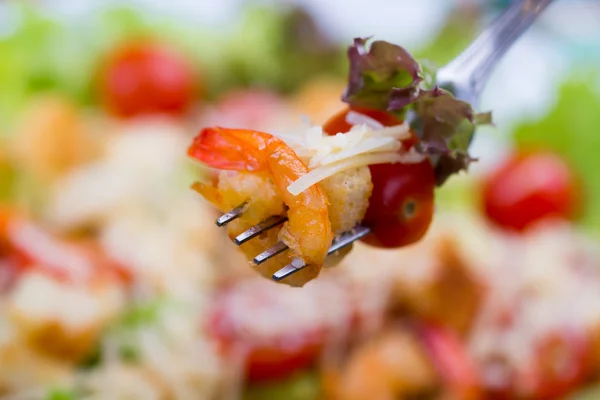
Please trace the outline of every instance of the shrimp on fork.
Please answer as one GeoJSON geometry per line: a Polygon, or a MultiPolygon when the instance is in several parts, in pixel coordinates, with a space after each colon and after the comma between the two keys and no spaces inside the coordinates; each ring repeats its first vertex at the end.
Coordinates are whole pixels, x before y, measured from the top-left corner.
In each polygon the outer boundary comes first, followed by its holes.
{"type": "Polygon", "coordinates": [[[257,254],[278,244],[281,251],[256,267],[261,274],[270,277],[281,265],[299,263],[307,265],[300,271],[282,281],[294,286],[300,286],[318,276],[332,245],[333,233],[328,210],[329,202],[327,196],[321,187],[315,184],[297,195],[292,195],[286,188],[292,183],[309,172],[308,168],[290,147],[281,140],[269,134],[252,130],[217,128],[204,128],[193,142],[188,151],[189,156],[213,168],[224,171],[212,182],[206,183],[196,182],[192,187],[223,212],[236,207],[242,207],[239,218],[228,223],[228,232],[251,260],[257,254]],[[282,224],[282,228],[277,232],[268,229],[282,224]],[[283,252],[287,247],[291,251],[283,252]]]}

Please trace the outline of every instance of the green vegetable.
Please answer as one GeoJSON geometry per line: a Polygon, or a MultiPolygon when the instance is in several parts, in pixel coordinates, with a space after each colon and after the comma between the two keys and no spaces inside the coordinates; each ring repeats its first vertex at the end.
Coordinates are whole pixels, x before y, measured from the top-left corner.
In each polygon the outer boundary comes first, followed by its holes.
{"type": "Polygon", "coordinates": [[[135,363],[139,361],[141,356],[136,343],[136,339],[135,331],[143,326],[156,323],[160,319],[160,314],[166,304],[164,300],[160,299],[156,299],[151,302],[135,305],[126,312],[121,318],[110,334],[114,336],[119,344],[119,354],[122,361],[130,363],[135,363]]]}
{"type": "Polygon", "coordinates": [[[119,323],[118,324],[119,328],[128,329],[134,329],[144,325],[153,323],[157,321],[162,307],[164,306],[164,302],[159,299],[156,299],[151,302],[135,305],[123,314],[119,323]]]}
{"type": "Polygon", "coordinates": [[[279,381],[267,384],[253,385],[245,389],[243,400],[317,400],[320,394],[320,382],[317,374],[311,371],[301,373],[283,381],[279,381]]]}
{"type": "Polygon", "coordinates": [[[13,198],[15,194],[17,177],[17,172],[13,165],[11,165],[0,160],[0,204],[4,201],[9,201],[13,198]]]}
{"type": "Polygon", "coordinates": [[[46,398],[48,400],[76,400],[77,398],[76,394],[72,391],[63,389],[55,388],[50,390],[46,398]]]}
{"type": "Polygon", "coordinates": [[[350,63],[350,70],[347,87],[343,97],[344,101],[352,106],[372,108],[389,111],[401,117],[410,113],[413,128],[421,140],[417,149],[431,158],[435,166],[436,182],[439,187],[452,175],[468,168],[469,163],[473,160],[468,153],[468,148],[477,125],[491,123],[491,113],[475,114],[470,104],[454,98],[450,93],[436,87],[429,89],[421,85],[424,79],[421,67],[409,53],[401,47],[384,41],[374,41],[368,50],[365,39],[356,39],[347,52],[350,63]]]}
{"type": "Polygon", "coordinates": [[[560,87],[556,104],[550,111],[548,115],[536,121],[526,121],[516,128],[514,136],[517,145],[524,148],[544,148],[549,149],[564,157],[572,166],[581,180],[581,185],[584,192],[584,213],[581,220],[584,226],[600,234],[600,175],[598,171],[598,149],[600,149],[600,89],[598,85],[600,78],[598,71],[585,68],[580,68],[573,71],[560,87]]]}
{"type": "Polygon", "coordinates": [[[17,17],[18,24],[14,32],[4,37],[0,37],[0,52],[2,59],[0,66],[0,119],[8,125],[27,101],[37,93],[52,91],[62,93],[82,104],[89,104],[94,101],[94,75],[104,52],[117,41],[140,32],[143,24],[140,17],[136,13],[116,10],[101,12],[88,20],[63,22],[51,19],[44,15],[42,11],[25,2],[14,2],[7,5],[17,17]]]}
{"type": "Polygon", "coordinates": [[[580,391],[573,395],[567,397],[566,400],[595,400],[600,399],[600,386],[596,385],[589,387],[580,391]]]}
{"type": "MultiPolygon", "coordinates": [[[[141,356],[136,343],[136,330],[146,325],[156,323],[158,320],[163,309],[167,304],[164,300],[159,298],[151,301],[147,303],[135,304],[121,316],[120,320],[118,321],[105,332],[105,337],[110,337],[111,341],[118,344],[118,350],[121,360],[127,363],[135,363],[139,362],[141,356]]],[[[93,352],[82,362],[77,366],[81,369],[92,369],[98,367],[102,362],[101,343],[98,343],[93,352]]]]}
{"type": "Polygon", "coordinates": [[[468,174],[460,174],[447,182],[441,187],[436,190],[435,197],[436,209],[442,211],[457,211],[468,212],[479,209],[477,193],[477,186],[479,183],[468,174]]]}
{"type": "Polygon", "coordinates": [[[84,360],[78,363],[77,367],[82,370],[87,370],[92,369],[98,367],[101,363],[102,359],[101,354],[101,348],[99,343],[94,349],[92,353],[87,356],[84,360]]]}
{"type": "Polygon", "coordinates": [[[231,39],[225,46],[226,57],[221,69],[226,68],[231,80],[230,84],[236,86],[264,86],[271,87],[283,92],[290,92],[318,74],[326,73],[343,76],[345,65],[342,49],[329,40],[310,16],[300,8],[253,6],[245,8],[243,18],[237,26],[231,39]]]}

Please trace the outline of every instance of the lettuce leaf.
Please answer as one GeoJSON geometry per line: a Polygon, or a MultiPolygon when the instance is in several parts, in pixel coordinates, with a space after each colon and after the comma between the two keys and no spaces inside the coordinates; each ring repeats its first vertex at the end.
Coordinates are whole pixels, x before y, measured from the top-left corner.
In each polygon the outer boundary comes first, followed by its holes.
{"type": "Polygon", "coordinates": [[[374,41],[367,50],[367,39],[356,38],[348,50],[348,58],[350,63],[348,79],[348,85],[342,99],[349,104],[355,106],[394,111],[400,111],[406,106],[414,101],[419,96],[419,84],[422,80],[419,74],[420,66],[404,48],[384,41],[374,41]]]}
{"type": "Polygon", "coordinates": [[[375,41],[367,49],[367,39],[357,38],[347,51],[350,64],[348,83],[342,99],[351,106],[371,108],[386,110],[410,121],[412,127],[420,139],[418,150],[429,156],[435,167],[436,182],[439,187],[452,175],[466,169],[474,159],[467,152],[477,125],[491,124],[491,113],[476,114],[470,104],[454,98],[451,93],[436,87],[428,88],[425,72],[419,63],[402,47],[383,41],[375,41]]]}

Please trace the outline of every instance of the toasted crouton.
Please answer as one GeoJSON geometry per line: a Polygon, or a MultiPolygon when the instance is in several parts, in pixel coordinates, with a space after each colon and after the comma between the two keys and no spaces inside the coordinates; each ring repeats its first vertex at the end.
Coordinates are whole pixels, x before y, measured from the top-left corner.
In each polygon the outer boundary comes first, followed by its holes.
{"type": "Polygon", "coordinates": [[[439,377],[422,346],[413,334],[405,330],[388,330],[359,347],[352,353],[350,358],[341,371],[336,371],[325,376],[325,384],[326,398],[334,400],[361,400],[405,398],[429,395],[434,392],[439,384],[439,377]]]}
{"type": "Polygon", "coordinates": [[[367,210],[373,187],[369,167],[365,166],[358,168],[349,170],[338,173],[322,181],[320,184],[327,196],[329,201],[329,216],[331,223],[332,231],[336,234],[352,229],[362,221],[367,210]]]}
{"type": "Polygon", "coordinates": [[[436,241],[431,249],[436,255],[436,263],[426,278],[419,281],[406,282],[401,280],[398,281],[396,293],[402,297],[408,311],[415,316],[437,322],[454,329],[458,332],[463,334],[467,333],[472,324],[481,304],[484,293],[484,288],[459,254],[454,239],[443,235],[436,241]]]}

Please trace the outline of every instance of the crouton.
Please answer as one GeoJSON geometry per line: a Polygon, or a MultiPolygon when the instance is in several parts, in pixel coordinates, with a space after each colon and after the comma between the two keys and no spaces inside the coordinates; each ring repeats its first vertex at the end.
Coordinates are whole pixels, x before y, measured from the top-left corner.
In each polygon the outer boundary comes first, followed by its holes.
{"type": "Polygon", "coordinates": [[[361,222],[364,217],[368,207],[373,187],[369,167],[365,166],[358,168],[349,170],[338,173],[320,182],[320,185],[327,195],[329,202],[329,217],[334,234],[338,234],[345,231],[349,231],[361,222]]]}

